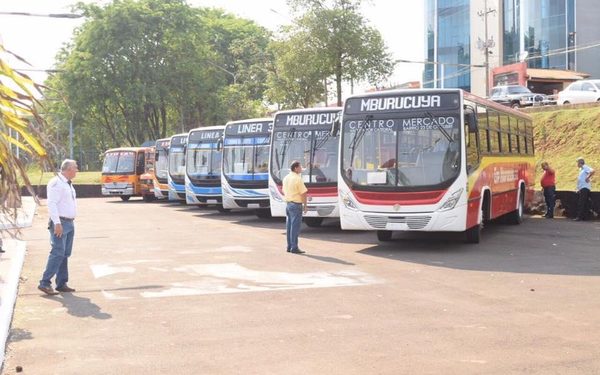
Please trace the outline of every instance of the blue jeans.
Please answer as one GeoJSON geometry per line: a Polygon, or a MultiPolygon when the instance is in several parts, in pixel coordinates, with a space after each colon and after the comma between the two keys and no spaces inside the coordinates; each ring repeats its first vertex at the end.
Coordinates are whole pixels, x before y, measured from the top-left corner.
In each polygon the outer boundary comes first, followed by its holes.
{"type": "Polygon", "coordinates": [[[288,202],[286,208],[286,221],[287,243],[287,251],[294,251],[298,250],[298,238],[300,233],[302,220],[302,204],[288,202]]]}
{"type": "Polygon", "coordinates": [[[73,221],[61,220],[63,231],[63,235],[59,238],[54,233],[54,225],[51,221],[48,228],[49,229],[51,238],[51,249],[46,268],[40,281],[40,286],[47,287],[51,286],[51,280],[56,274],[56,286],[61,287],[67,284],[68,280],[68,259],[71,254],[74,235],[74,225],[73,221]]]}
{"type": "Polygon", "coordinates": [[[544,187],[543,190],[545,201],[547,207],[547,211],[545,216],[548,217],[552,218],[554,214],[555,204],[555,186],[547,186],[549,187],[544,187]]]}

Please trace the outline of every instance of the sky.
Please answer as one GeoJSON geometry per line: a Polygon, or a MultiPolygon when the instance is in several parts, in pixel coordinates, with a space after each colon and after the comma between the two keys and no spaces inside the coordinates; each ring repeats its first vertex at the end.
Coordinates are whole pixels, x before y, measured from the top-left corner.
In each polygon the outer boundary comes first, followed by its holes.
{"type": "MultiPolygon", "coordinates": [[[[84,19],[72,19],[0,15],[0,39],[6,48],[27,60],[31,64],[33,69],[49,69],[53,68],[56,55],[62,46],[71,40],[74,29],[83,23],[84,19]]],[[[388,48],[394,59],[424,61],[424,0],[364,0],[363,14],[370,24],[380,31],[388,48]]],[[[187,0],[193,6],[217,7],[241,17],[250,19],[272,31],[276,32],[281,25],[290,24],[293,17],[285,0],[187,0]]],[[[69,13],[71,5],[78,0],[0,0],[0,12],[23,12],[41,14],[69,13]]],[[[389,81],[392,85],[411,81],[420,81],[422,74],[423,64],[399,63],[389,81]]],[[[46,74],[38,72],[26,72],[38,82],[43,82],[46,74]]],[[[10,60],[11,65],[20,68],[26,68],[16,60],[10,60]]],[[[89,3],[106,4],[107,0],[83,1],[89,3]]],[[[364,83],[355,91],[368,88],[368,84],[364,83]]]]}

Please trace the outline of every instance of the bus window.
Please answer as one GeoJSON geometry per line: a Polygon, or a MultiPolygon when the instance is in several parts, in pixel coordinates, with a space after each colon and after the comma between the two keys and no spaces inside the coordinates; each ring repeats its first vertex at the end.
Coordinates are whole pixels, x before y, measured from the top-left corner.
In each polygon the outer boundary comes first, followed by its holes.
{"type": "Polygon", "coordinates": [[[468,174],[472,171],[476,169],[479,164],[479,150],[477,142],[477,133],[466,133],[467,137],[467,146],[466,150],[467,154],[466,156],[467,168],[467,172],[468,174]]]}
{"type": "Polygon", "coordinates": [[[139,152],[138,152],[137,156],[136,165],[136,174],[140,175],[144,173],[145,160],[144,156],[145,156],[143,151],[139,152]]]}
{"type": "Polygon", "coordinates": [[[500,153],[500,135],[499,131],[500,129],[499,118],[499,114],[496,110],[488,109],[488,122],[490,131],[489,132],[489,142],[490,152],[495,154],[500,153]]]}

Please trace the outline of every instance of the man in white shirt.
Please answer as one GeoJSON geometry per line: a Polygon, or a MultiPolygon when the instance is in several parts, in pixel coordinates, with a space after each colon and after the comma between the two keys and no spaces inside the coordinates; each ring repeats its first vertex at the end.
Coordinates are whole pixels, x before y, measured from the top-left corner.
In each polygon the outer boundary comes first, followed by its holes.
{"type": "Polygon", "coordinates": [[[76,290],[67,286],[68,278],[68,259],[71,254],[74,235],[74,221],[76,214],[76,194],[71,181],[76,176],[78,169],[76,161],[69,159],[65,159],[61,165],[61,172],[51,179],[47,185],[47,205],[50,218],[48,228],[50,232],[51,240],[51,249],[48,260],[47,265],[39,284],[38,289],[49,295],[55,295],[59,292],[72,292],[76,290]],[[52,287],[51,279],[56,275],[56,291],[52,287]]]}

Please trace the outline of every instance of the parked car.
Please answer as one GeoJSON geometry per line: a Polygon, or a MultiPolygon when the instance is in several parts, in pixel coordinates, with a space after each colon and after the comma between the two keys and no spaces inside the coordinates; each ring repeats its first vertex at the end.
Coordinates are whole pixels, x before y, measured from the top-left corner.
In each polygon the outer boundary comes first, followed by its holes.
{"type": "Polygon", "coordinates": [[[492,89],[490,99],[498,103],[514,108],[518,108],[532,106],[554,104],[546,95],[542,94],[533,93],[526,87],[518,85],[508,85],[506,86],[497,86],[492,89]]]}
{"type": "Polygon", "coordinates": [[[596,102],[600,101],[600,80],[582,80],[571,83],[565,90],[558,93],[558,104],[562,105],[567,104],[574,104],[596,102]]]}

